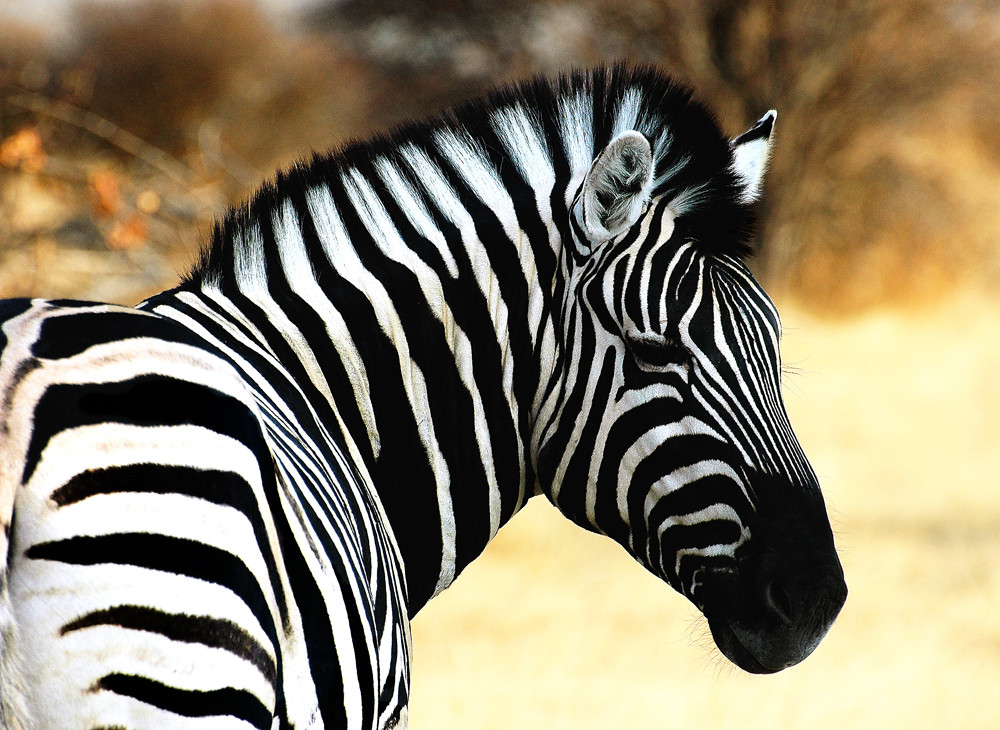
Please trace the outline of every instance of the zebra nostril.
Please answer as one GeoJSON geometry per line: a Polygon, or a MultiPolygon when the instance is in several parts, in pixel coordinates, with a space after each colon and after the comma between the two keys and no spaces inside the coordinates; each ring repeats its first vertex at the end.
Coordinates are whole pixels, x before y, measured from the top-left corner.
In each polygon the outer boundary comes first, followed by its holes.
{"type": "Polygon", "coordinates": [[[793,612],[791,599],[786,591],[777,580],[771,580],[766,583],[763,590],[763,600],[765,609],[771,614],[786,623],[790,623],[793,618],[793,612]]]}

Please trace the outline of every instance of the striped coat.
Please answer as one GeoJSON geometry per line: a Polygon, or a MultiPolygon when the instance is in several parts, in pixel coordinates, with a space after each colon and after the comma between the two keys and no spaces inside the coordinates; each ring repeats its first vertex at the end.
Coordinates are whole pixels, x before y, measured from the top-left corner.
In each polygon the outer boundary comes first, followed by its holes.
{"type": "Polygon", "coordinates": [[[2,305],[0,507],[6,568],[0,575],[0,724],[9,727],[133,727],[382,728],[405,726],[409,687],[409,618],[457,577],[531,495],[544,492],[571,520],[611,537],[705,612],[722,652],[749,671],[773,672],[806,657],[829,627],[846,594],[816,478],[797,444],[781,403],[778,313],[746,269],[753,201],[759,193],[774,115],[731,142],[689,92],[652,69],[617,67],[500,89],[487,98],[298,165],[221,221],[200,262],[179,287],[132,308],[74,302],[12,301],[2,305]]]}

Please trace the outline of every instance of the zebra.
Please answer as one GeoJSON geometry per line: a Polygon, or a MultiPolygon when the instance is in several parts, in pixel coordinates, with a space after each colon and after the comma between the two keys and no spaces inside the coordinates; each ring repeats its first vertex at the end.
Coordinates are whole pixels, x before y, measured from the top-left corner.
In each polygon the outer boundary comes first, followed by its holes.
{"type": "Polygon", "coordinates": [[[610,538],[702,611],[720,652],[749,673],[772,673],[805,659],[825,635],[846,599],[847,589],[817,479],[793,433],[782,402],[779,314],[748,268],[755,202],[761,193],[776,115],[773,111],[732,141],[690,90],[655,67],[617,64],[499,87],[483,97],[291,166],[219,221],[200,259],[177,287],[133,307],[73,301],[9,300],[0,304],[0,725],[4,728],[388,728],[408,726],[411,617],[452,582],[532,496],[543,494],[571,521],[610,538]]]}

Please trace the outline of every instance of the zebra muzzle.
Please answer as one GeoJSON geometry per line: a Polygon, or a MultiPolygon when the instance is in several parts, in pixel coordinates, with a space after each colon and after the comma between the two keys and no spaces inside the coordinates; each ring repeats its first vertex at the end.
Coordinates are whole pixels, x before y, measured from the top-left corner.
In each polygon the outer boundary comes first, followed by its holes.
{"type": "Polygon", "coordinates": [[[829,630],[846,600],[847,590],[842,568],[831,545],[829,550],[792,552],[783,549],[781,559],[771,550],[759,557],[742,561],[736,573],[709,574],[705,579],[704,612],[716,644],[725,656],[742,669],[752,673],[772,673],[797,664],[812,653],[829,630]]]}

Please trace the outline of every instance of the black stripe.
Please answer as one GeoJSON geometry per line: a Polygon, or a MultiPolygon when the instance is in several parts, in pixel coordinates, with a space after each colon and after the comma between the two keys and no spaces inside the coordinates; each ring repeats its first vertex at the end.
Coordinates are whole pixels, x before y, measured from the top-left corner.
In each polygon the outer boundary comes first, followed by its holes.
{"type": "Polygon", "coordinates": [[[60,313],[47,317],[42,324],[38,337],[32,348],[32,353],[35,357],[51,359],[68,358],[79,354],[93,346],[108,343],[117,343],[128,339],[144,337],[154,338],[162,341],[204,347],[197,337],[174,322],[155,315],[120,309],[108,309],[103,306],[97,307],[91,303],[74,303],[81,311],[64,314],[60,313]]]}
{"type": "MultiPolygon", "coordinates": [[[[263,415],[268,431],[272,436],[272,444],[277,470],[293,480],[289,487],[299,498],[309,495],[319,506],[323,518],[330,521],[339,533],[350,532],[354,541],[361,539],[352,531],[358,526],[368,526],[372,518],[360,490],[351,489],[348,485],[360,485],[360,479],[348,464],[348,471],[342,470],[336,460],[324,458],[330,455],[311,438],[318,435],[312,428],[295,428],[302,425],[289,423],[278,413],[266,408],[263,415]]],[[[359,550],[359,560],[367,560],[369,556],[365,546],[357,542],[351,545],[359,550]]],[[[318,517],[310,522],[317,530],[326,531],[318,517]]]]}
{"type": "MultiPolygon", "coordinates": [[[[501,524],[506,523],[523,501],[519,488],[521,475],[518,448],[519,437],[526,444],[530,439],[532,398],[536,384],[531,374],[535,367],[531,349],[531,332],[517,324],[527,324],[526,300],[507,302],[510,327],[503,335],[510,340],[513,365],[513,397],[518,401],[519,421],[515,425],[510,418],[510,408],[503,384],[502,353],[485,297],[479,289],[468,285],[475,275],[458,232],[433,201],[425,197],[423,203],[444,236],[458,268],[457,277],[451,276],[437,250],[418,233],[385,186],[376,185],[375,189],[403,239],[416,250],[425,248],[435,252],[427,256],[441,282],[443,293],[457,324],[469,339],[474,378],[481,397],[495,462],[496,477],[501,493],[501,524]]],[[[532,244],[541,281],[556,263],[548,241],[548,233],[538,213],[533,191],[514,171],[517,167],[501,154],[501,142],[495,138],[495,146],[487,144],[495,167],[501,170],[501,181],[509,193],[519,222],[532,244]]],[[[535,477],[529,472],[525,481],[530,485],[535,477]]],[[[532,288],[539,287],[536,281],[531,283],[532,288]]]]}
{"type": "Polygon", "coordinates": [[[774,116],[769,112],[750,129],[739,136],[732,141],[732,146],[735,147],[757,139],[765,139],[770,136],[773,126],[774,116]]]}
{"type": "MultiPolygon", "coordinates": [[[[371,564],[371,556],[367,536],[372,520],[370,515],[359,516],[351,510],[357,506],[350,503],[348,495],[353,496],[350,490],[330,489],[322,474],[314,474],[307,463],[287,445],[279,442],[275,448],[284,473],[287,469],[293,482],[289,485],[299,499],[302,514],[306,517],[326,549],[326,554],[336,563],[335,570],[349,569],[353,575],[341,585],[358,585],[361,593],[365,592],[355,578],[365,574],[371,564]],[[348,565],[338,565],[340,561],[338,547],[342,548],[348,565]],[[310,495],[312,499],[303,499],[304,495],[310,495]],[[313,506],[318,503],[319,510],[313,506]]],[[[352,483],[353,479],[334,480],[334,484],[352,483]]],[[[370,612],[366,612],[367,623],[374,623],[370,612]]]]}
{"type": "MultiPolygon", "coordinates": [[[[379,458],[370,472],[406,562],[409,612],[412,616],[432,596],[440,571],[441,549],[440,519],[434,478],[421,445],[415,420],[409,409],[400,409],[408,400],[397,363],[398,357],[395,348],[382,331],[372,303],[356,285],[342,276],[324,257],[318,257],[314,262],[318,280],[322,282],[332,304],[341,312],[365,366],[370,385],[369,394],[380,441],[379,458]]],[[[302,211],[303,233],[311,241],[310,246],[322,246],[307,211],[302,211]]],[[[361,445],[367,444],[369,437],[358,417],[353,427],[360,429],[351,435],[361,445]]],[[[356,399],[352,388],[348,386],[334,395],[337,401],[352,402],[356,399]]]]}
{"type": "MultiPolygon", "coordinates": [[[[624,292],[624,310],[628,318],[638,326],[642,326],[648,315],[655,313],[658,309],[658,302],[651,296],[646,297],[641,284],[644,273],[651,268],[650,252],[657,243],[655,236],[651,235],[641,243],[635,255],[635,262],[633,266],[630,279],[626,284],[624,292]]],[[[654,219],[654,228],[659,231],[659,216],[654,219]]],[[[655,330],[657,323],[652,323],[655,330]]]]}
{"type": "MultiPolygon", "coordinates": [[[[271,404],[262,393],[257,393],[263,418],[262,426],[274,435],[275,441],[296,442],[305,454],[308,464],[298,461],[297,466],[302,473],[314,472],[328,478],[331,484],[345,485],[362,483],[360,478],[355,472],[345,473],[332,449],[339,448],[341,455],[348,452],[341,433],[333,428],[332,433],[316,422],[310,414],[309,403],[288,372],[272,360],[255,352],[252,348],[233,345],[246,364],[233,360],[232,364],[249,384],[253,375],[259,375],[275,389],[279,403],[271,404]],[[285,409],[293,414],[294,422],[288,420],[285,409]],[[333,437],[334,444],[329,443],[329,437],[333,437]]],[[[349,506],[353,522],[359,524],[371,520],[371,507],[356,490],[344,489],[338,492],[349,506]]],[[[177,308],[185,314],[194,318],[205,327],[210,337],[222,340],[226,336],[224,327],[187,305],[178,303],[177,308]]],[[[274,472],[267,446],[262,440],[254,451],[265,457],[266,463],[261,463],[261,474],[274,472]]],[[[327,486],[314,485],[317,498],[325,502],[327,486]]],[[[324,529],[319,523],[313,523],[318,530],[324,529]]],[[[213,311],[208,300],[202,302],[213,311]]],[[[277,505],[271,505],[272,513],[277,505]]]]}
{"type": "MultiPolygon", "coordinates": [[[[266,363],[266,381],[274,387],[282,398],[290,398],[294,404],[291,408],[295,413],[306,414],[310,408],[322,416],[326,416],[324,420],[332,425],[336,423],[330,404],[312,381],[303,364],[282,334],[273,324],[264,310],[256,302],[246,297],[233,282],[222,292],[235,308],[254,325],[259,334],[250,338],[258,343],[280,363],[280,370],[271,363],[266,363]]],[[[247,350],[246,346],[233,341],[230,346],[239,354],[253,361],[255,366],[265,361],[247,350]]],[[[269,284],[277,278],[271,266],[277,266],[272,260],[267,268],[269,284]]],[[[210,299],[202,296],[204,303],[214,310],[210,299]]],[[[204,315],[194,314],[195,319],[204,324],[204,315]]],[[[220,329],[218,323],[213,323],[216,333],[220,329]]],[[[243,377],[248,384],[254,382],[251,378],[243,377]]],[[[227,322],[232,318],[220,312],[227,322]]]]}
{"type": "MultiPolygon", "coordinates": [[[[671,242],[661,246],[650,255],[645,257],[641,260],[650,273],[647,300],[650,314],[651,326],[653,330],[673,337],[678,330],[679,321],[663,322],[657,321],[657,317],[660,310],[667,284],[667,272],[677,253],[676,248],[671,242]]],[[[657,212],[654,225],[650,228],[655,227],[657,239],[660,235],[660,229],[662,222],[662,209],[657,212]]],[[[669,305],[673,302],[668,302],[668,311],[669,305]]]]}
{"type": "MultiPolygon", "coordinates": [[[[563,478],[563,482],[558,498],[559,508],[564,514],[578,524],[586,527],[591,524],[586,511],[586,499],[590,470],[590,463],[597,447],[597,438],[600,432],[605,412],[604,407],[610,400],[610,391],[615,375],[615,363],[617,356],[615,349],[608,347],[601,362],[598,381],[592,391],[588,387],[587,381],[576,382],[576,391],[583,396],[584,392],[592,404],[590,411],[584,415],[568,420],[570,427],[576,419],[582,417],[587,418],[579,437],[579,442],[572,446],[572,454],[563,478]]],[[[563,412],[576,415],[581,412],[580,408],[572,408],[563,412]]]]}
{"type": "Polygon", "coordinates": [[[645,502],[651,487],[656,481],[677,470],[705,460],[718,459],[731,463],[735,450],[711,436],[695,434],[675,436],[657,445],[647,457],[643,459],[630,476],[630,480],[627,490],[628,513],[634,545],[638,551],[647,538],[647,526],[645,511],[645,502]]]}
{"type": "Polygon", "coordinates": [[[12,299],[0,300],[0,352],[4,349],[8,342],[7,337],[2,327],[2,324],[19,316],[31,308],[33,300],[22,298],[20,299],[12,299]]]}
{"type": "Polygon", "coordinates": [[[167,613],[154,608],[134,605],[123,605],[89,613],[64,625],[60,631],[61,635],[95,626],[112,625],[127,629],[156,633],[174,641],[200,644],[208,647],[222,649],[252,664],[259,669],[266,680],[277,691],[276,679],[277,675],[275,663],[269,652],[245,630],[231,621],[210,616],[197,616],[167,613]]]}
{"type": "Polygon", "coordinates": [[[201,580],[225,587],[237,595],[252,612],[274,646],[279,646],[273,620],[263,592],[255,577],[240,558],[220,548],[187,539],[155,534],[133,533],[118,533],[98,536],[79,536],[66,539],[35,544],[24,553],[30,559],[47,560],[76,565],[118,564],[171,573],[201,580]]]}
{"type": "MultiPolygon", "coordinates": [[[[346,474],[339,471],[338,464],[317,424],[305,416],[294,424],[286,422],[283,414],[268,404],[262,403],[261,408],[266,427],[274,433],[278,459],[289,459],[289,453],[280,446],[289,440],[297,442],[314,461],[310,466],[297,457],[287,463],[295,469],[295,478],[306,478],[310,491],[324,506],[327,518],[338,524],[357,527],[370,524],[371,507],[361,494],[351,490],[338,491],[337,495],[355,512],[347,521],[330,511],[328,488],[313,481],[316,468],[331,478],[331,485],[360,484],[360,478],[356,473],[346,474]]],[[[309,647],[308,662],[317,690],[320,712],[328,726],[335,727],[344,722],[345,713],[342,676],[331,624],[326,610],[311,608],[302,612],[302,628],[305,644],[309,647]]],[[[265,488],[278,531],[285,566],[297,606],[324,607],[325,600],[285,518],[271,464],[264,473],[265,488]]],[[[240,348],[240,354],[272,384],[281,399],[293,413],[307,414],[309,409],[301,393],[274,362],[246,348],[240,348]]],[[[303,484],[288,484],[296,520],[310,527],[323,543],[328,555],[335,556],[333,539],[362,548],[362,555],[368,555],[365,541],[346,540],[344,532],[330,537],[316,512],[300,496],[303,484]]],[[[355,658],[358,663],[364,716],[374,716],[375,710],[368,698],[374,695],[366,654],[360,652],[355,658]]],[[[204,324],[214,337],[221,333],[218,323],[206,321],[196,310],[187,308],[186,313],[204,324]]],[[[355,636],[362,636],[362,618],[350,604],[352,630],[355,636]]],[[[356,582],[355,577],[339,572],[340,583],[345,589],[356,582]]],[[[270,460],[270,455],[261,443],[255,452],[270,460]]],[[[340,571],[346,566],[334,565],[340,571]]]]}
{"type": "Polygon", "coordinates": [[[610,141],[610,132],[611,116],[615,99],[614,92],[619,89],[611,88],[612,75],[607,68],[597,67],[591,74],[591,89],[592,105],[591,110],[593,134],[593,146],[591,158],[595,159],[610,141]]]}
{"type": "MultiPolygon", "coordinates": [[[[496,214],[468,184],[452,162],[434,146],[425,150],[441,169],[474,222],[476,234],[489,260],[492,276],[508,311],[507,330],[499,335],[508,341],[513,369],[513,394],[519,401],[521,433],[527,438],[529,425],[525,415],[530,412],[536,382],[531,374],[533,368],[531,332],[528,328],[527,308],[529,285],[516,251],[496,214]]],[[[501,492],[501,524],[512,515],[518,502],[522,463],[518,455],[516,426],[511,422],[510,407],[504,394],[500,352],[497,346],[495,328],[483,299],[483,324],[462,321],[463,330],[471,334],[478,330],[494,341],[487,344],[484,336],[476,341],[480,348],[488,348],[489,359],[474,360],[474,374],[481,393],[494,453],[495,476],[501,492]]],[[[456,508],[457,523],[476,521],[486,527],[486,532],[475,531],[457,546],[456,574],[481,553],[489,538],[489,506],[475,503],[464,495],[456,508]]],[[[529,206],[512,199],[519,222],[531,235],[548,237],[536,214],[532,193],[529,206]]],[[[501,143],[487,125],[487,149],[494,149],[493,165],[513,170],[515,166],[500,155],[501,143]]],[[[474,272],[459,238],[454,235],[452,249],[462,248],[466,281],[474,281],[474,272]]],[[[459,311],[464,297],[456,287],[450,294],[453,311],[459,311]]],[[[521,183],[518,198],[525,203],[527,186],[521,183]]],[[[460,447],[448,464],[462,463],[460,447]]],[[[517,178],[509,175],[503,182],[516,187],[517,178]]],[[[465,431],[452,422],[450,426],[453,433],[465,431]]],[[[472,491],[471,486],[460,491],[472,491]]]]}
{"type": "MultiPolygon", "coordinates": [[[[603,531],[622,545],[628,544],[630,534],[636,535],[637,545],[644,539],[644,525],[635,523],[635,517],[630,515],[631,527],[621,516],[617,496],[617,488],[619,467],[627,450],[647,432],[659,425],[665,425],[682,417],[682,404],[671,398],[657,398],[622,413],[611,425],[605,442],[597,480],[599,485],[595,508],[598,524],[603,531]]],[[[626,372],[630,369],[639,370],[633,365],[627,365],[626,372]]]]}
{"type": "MultiPolygon", "coordinates": [[[[261,512],[250,486],[239,475],[229,472],[156,464],[134,464],[82,472],[52,493],[51,498],[60,508],[99,494],[133,493],[180,494],[231,507],[243,514],[252,525],[259,552],[267,568],[271,589],[277,600],[282,623],[287,623],[288,613],[284,589],[261,512]]],[[[265,511],[271,506],[264,505],[265,511]]]]}
{"type": "MultiPolygon", "coordinates": [[[[276,240],[272,217],[262,214],[257,222],[261,234],[269,294],[305,339],[317,362],[321,364],[323,376],[329,387],[331,379],[336,378],[346,381],[347,377],[339,352],[331,339],[325,323],[311,304],[303,299],[285,273],[278,253],[281,242],[276,240]]],[[[323,423],[336,424],[338,415],[352,417],[355,428],[361,423],[355,397],[336,399],[336,414],[333,405],[319,390],[306,371],[303,363],[283,338],[279,336],[273,323],[268,320],[251,317],[260,330],[266,334],[272,347],[277,345],[279,349],[274,350],[282,367],[287,369],[290,382],[297,384],[323,423]]],[[[307,252],[317,247],[309,245],[301,214],[292,202],[296,219],[287,222],[298,225],[307,252]]],[[[373,463],[370,449],[362,448],[362,454],[369,466],[373,463]]],[[[277,207],[278,214],[283,214],[283,208],[277,207]]],[[[365,447],[367,439],[358,443],[365,447]]]]}
{"type": "MultiPolygon", "coordinates": [[[[400,305],[394,309],[406,334],[410,356],[422,372],[431,408],[430,414],[435,440],[449,468],[450,477],[456,484],[464,481],[463,488],[452,491],[452,506],[458,528],[456,532],[456,571],[480,553],[489,539],[489,489],[474,430],[462,426],[475,422],[471,395],[458,374],[442,323],[433,314],[414,272],[384,254],[352,206],[346,190],[342,185],[330,186],[362,265],[381,281],[389,297],[400,305]]],[[[414,433],[413,460],[392,464],[392,475],[382,474],[395,491],[416,489],[408,484],[410,471],[418,458],[429,465],[429,458],[420,439],[414,433]]],[[[437,553],[438,564],[433,585],[416,586],[419,594],[410,593],[410,611],[418,608],[417,601],[427,602],[436,585],[441,553],[437,553]]],[[[398,357],[393,349],[380,363],[366,359],[366,368],[398,371],[398,357]]],[[[392,411],[383,417],[388,420],[416,420],[417,414],[402,414],[401,404],[409,404],[405,394],[393,403],[392,411]]],[[[430,481],[421,490],[436,497],[437,486],[430,471],[430,481]]],[[[408,516],[393,525],[405,526],[408,516]]],[[[386,460],[384,453],[379,461],[380,468],[386,460]]],[[[433,524],[440,530],[440,516],[433,524]]],[[[389,500],[398,501],[398,496],[392,495],[389,500]]],[[[380,430],[385,421],[379,418],[380,430]]]]}
{"type": "Polygon", "coordinates": [[[250,487],[238,474],[216,470],[200,470],[192,467],[143,463],[126,465],[88,471],[77,474],[66,483],[52,492],[51,498],[60,508],[100,494],[133,493],[181,494],[233,507],[250,518],[259,517],[259,512],[250,487]]]}
{"type": "MultiPolygon", "coordinates": [[[[594,255],[600,257],[599,261],[586,272],[579,285],[584,298],[592,309],[595,319],[605,331],[612,333],[621,333],[622,321],[614,316],[614,307],[609,309],[604,287],[610,278],[613,286],[614,266],[620,256],[624,258],[630,256],[628,249],[635,243],[641,231],[638,227],[633,227],[622,236],[615,246],[605,246],[594,255]]],[[[647,241],[640,245],[640,251],[651,244],[647,241]]],[[[643,309],[648,309],[648,305],[643,305],[643,309]]],[[[643,321],[636,318],[637,323],[643,321]]]]}
{"type": "Polygon", "coordinates": [[[130,697],[163,710],[186,717],[232,716],[242,720],[261,730],[270,730],[272,714],[257,697],[246,691],[229,688],[206,691],[186,690],[173,687],[144,677],[122,674],[109,674],[98,681],[93,689],[109,691],[119,695],[130,697]]]}
{"type": "Polygon", "coordinates": [[[546,475],[550,480],[558,463],[559,456],[551,456],[567,445],[570,434],[565,432],[572,427],[561,424],[564,413],[579,413],[585,396],[581,389],[569,392],[566,375],[575,367],[577,382],[586,382],[593,362],[585,356],[590,345],[592,352],[596,350],[596,341],[590,323],[584,320],[580,327],[581,349],[584,358],[578,363],[573,360],[576,355],[572,340],[577,334],[577,322],[581,318],[578,301],[568,306],[568,322],[556,331],[557,355],[552,377],[545,393],[546,401],[551,401],[551,393],[558,389],[555,406],[542,430],[542,447],[538,456],[538,462],[540,471],[547,465],[546,475]]]}
{"type": "Polygon", "coordinates": [[[51,438],[66,429],[111,422],[139,426],[163,426],[196,425],[233,437],[242,442],[247,442],[247,436],[256,430],[256,423],[245,405],[234,399],[204,385],[173,379],[162,375],[143,375],[126,381],[109,383],[57,384],[49,387],[39,401],[35,410],[34,427],[25,460],[22,483],[28,482],[45,447],[51,438]]]}
{"type": "MultiPolygon", "coordinates": [[[[292,590],[295,605],[299,606],[303,641],[308,650],[309,670],[316,689],[320,714],[326,727],[345,727],[347,720],[344,698],[344,686],[332,627],[323,595],[305,558],[299,545],[282,509],[278,483],[272,471],[270,479],[265,480],[265,490],[272,505],[285,567],[292,590]]],[[[303,524],[307,521],[298,513],[293,503],[292,508],[297,519],[303,524]]]]}
{"type": "Polygon", "coordinates": [[[661,497],[651,511],[648,520],[650,526],[655,530],[670,517],[692,514],[706,509],[714,505],[725,505],[731,507],[741,521],[748,525],[753,518],[753,510],[739,484],[727,476],[718,474],[710,474],[690,482],[661,497]]]}
{"type": "MultiPolygon", "coordinates": [[[[359,495],[352,490],[330,489],[329,485],[317,483],[310,467],[279,440],[275,444],[279,463],[295,468],[294,481],[286,487],[294,493],[296,518],[303,526],[309,525],[318,539],[344,597],[343,604],[354,637],[363,637],[365,626],[375,627],[365,579],[376,580],[381,576],[366,574],[366,567],[358,562],[369,555],[366,535],[371,523],[371,513],[360,515],[359,495]],[[310,500],[300,497],[305,492],[320,503],[325,518],[336,531],[332,535],[310,500]],[[357,588],[360,595],[360,605],[353,600],[351,587],[357,588]],[[343,548],[349,565],[341,561],[339,547],[343,548]]],[[[332,723],[344,712],[342,676],[332,628],[326,611],[317,609],[325,604],[316,579],[302,557],[301,551],[312,547],[295,544],[283,552],[297,602],[301,609],[305,642],[309,649],[310,669],[319,695],[321,712],[328,723],[332,723]]],[[[375,692],[369,658],[361,643],[349,648],[355,660],[364,717],[374,716],[377,711],[371,702],[375,692]]],[[[360,477],[341,475],[333,480],[332,485],[360,484],[360,477]]],[[[334,469],[335,463],[329,462],[327,466],[334,469]]]]}
{"type": "MultiPolygon", "coordinates": [[[[651,540],[649,556],[645,558],[654,569],[660,568],[665,579],[683,593],[683,587],[689,582],[683,574],[683,568],[678,572],[676,568],[678,553],[682,551],[703,549],[715,546],[728,546],[737,543],[742,535],[741,526],[734,521],[723,519],[715,519],[688,525],[682,524],[672,525],[663,532],[659,540],[651,540]]],[[[695,569],[704,566],[697,563],[691,567],[695,569]]]]}
{"type": "MultiPolygon", "coordinates": [[[[235,317],[229,311],[223,310],[217,301],[208,297],[201,290],[182,287],[177,290],[165,292],[149,299],[137,306],[141,310],[153,312],[171,321],[172,314],[164,314],[155,310],[162,306],[185,312],[203,326],[209,325],[204,314],[191,309],[187,301],[180,299],[177,295],[183,292],[186,300],[196,296],[203,305],[225,321],[224,336],[218,340],[227,346],[238,348],[243,346],[237,338],[238,335],[252,342],[257,342],[258,336],[244,320],[235,317]]],[[[215,352],[206,342],[200,346],[215,352]]]]}
{"type": "Polygon", "coordinates": [[[628,267],[631,260],[631,256],[621,256],[616,261],[614,266],[612,302],[614,310],[612,315],[616,321],[624,323],[625,319],[624,312],[624,305],[626,278],[628,267]]]}
{"type": "MultiPolygon", "coordinates": [[[[329,350],[321,348],[323,371],[339,416],[358,447],[368,471],[374,469],[375,458],[354,388],[339,353],[331,341],[329,350]]],[[[315,223],[309,211],[304,191],[295,191],[289,199],[295,212],[303,243],[318,285],[322,288],[335,308],[349,321],[351,315],[338,305],[338,298],[334,293],[339,287],[333,286],[336,280],[330,276],[332,271],[315,228],[315,223]]],[[[324,323],[306,314],[305,325],[312,346],[314,339],[329,339],[324,323]]],[[[296,310],[305,314],[310,308],[309,303],[302,301],[296,294],[294,301],[302,305],[296,310]]],[[[329,428],[333,428],[337,418],[325,419],[329,428]]],[[[290,294],[294,294],[294,283],[289,283],[290,294]]],[[[319,413],[327,413],[326,408],[319,413]]]]}

